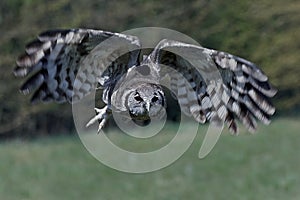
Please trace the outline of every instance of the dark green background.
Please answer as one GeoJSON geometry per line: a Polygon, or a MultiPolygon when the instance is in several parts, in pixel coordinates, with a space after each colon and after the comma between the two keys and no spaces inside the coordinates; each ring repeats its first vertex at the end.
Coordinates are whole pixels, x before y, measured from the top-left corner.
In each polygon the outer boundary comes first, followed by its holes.
{"type": "Polygon", "coordinates": [[[300,68],[299,64],[300,58],[299,54],[300,44],[300,1],[290,0],[234,0],[230,1],[218,0],[207,1],[203,0],[194,1],[168,0],[162,1],[146,0],[98,1],[87,0],[83,1],[75,0],[54,0],[50,1],[34,0],[0,0],[0,28],[1,32],[0,43],[0,104],[0,136],[5,137],[15,135],[60,133],[67,132],[73,132],[74,127],[72,117],[71,106],[66,104],[62,105],[51,104],[30,106],[29,97],[25,97],[17,91],[22,81],[13,77],[12,72],[17,56],[24,51],[24,45],[42,31],[55,28],[92,28],[120,32],[137,27],[154,26],[174,29],[190,36],[199,42],[203,46],[229,52],[246,58],[258,64],[269,77],[271,81],[279,90],[274,102],[278,109],[277,116],[284,115],[298,115],[300,105],[300,91],[299,82],[300,68]]]}

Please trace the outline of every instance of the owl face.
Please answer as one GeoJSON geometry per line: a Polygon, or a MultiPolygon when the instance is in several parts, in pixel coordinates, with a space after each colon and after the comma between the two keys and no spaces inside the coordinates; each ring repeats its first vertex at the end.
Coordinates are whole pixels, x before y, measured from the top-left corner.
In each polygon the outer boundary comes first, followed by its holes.
{"type": "Polygon", "coordinates": [[[134,122],[135,121],[146,121],[146,122],[151,120],[151,118],[161,118],[165,109],[165,97],[163,92],[161,88],[158,85],[146,83],[145,84],[141,84],[134,90],[130,93],[129,93],[126,104],[128,110],[130,115],[134,122]]]}

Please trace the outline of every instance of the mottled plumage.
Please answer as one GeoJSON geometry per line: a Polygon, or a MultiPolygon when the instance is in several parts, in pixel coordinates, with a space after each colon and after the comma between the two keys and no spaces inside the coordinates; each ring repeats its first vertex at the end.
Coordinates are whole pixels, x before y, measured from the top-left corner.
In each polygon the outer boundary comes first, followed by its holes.
{"type": "Polygon", "coordinates": [[[112,112],[112,107],[121,112],[128,112],[134,120],[147,120],[154,116],[159,117],[166,106],[166,100],[160,82],[163,78],[168,77],[170,81],[170,87],[173,93],[177,98],[183,112],[200,123],[211,122],[225,122],[231,132],[238,133],[236,119],[240,120],[252,133],[256,128],[256,118],[267,125],[275,111],[269,99],[276,94],[276,90],[269,84],[267,76],[254,64],[246,60],[227,53],[209,49],[203,47],[166,39],[159,42],[150,54],[145,56],[141,55],[141,46],[138,38],[134,36],[95,30],[81,29],[72,29],[70,30],[54,30],[45,32],[39,35],[37,39],[26,46],[26,53],[18,58],[14,74],[19,77],[30,76],[21,87],[21,91],[25,94],[33,92],[31,102],[43,101],[70,102],[78,101],[97,87],[98,83],[103,90],[103,102],[107,105],[101,109],[95,108],[97,114],[87,125],[100,121],[99,129],[101,129],[112,112]]]}

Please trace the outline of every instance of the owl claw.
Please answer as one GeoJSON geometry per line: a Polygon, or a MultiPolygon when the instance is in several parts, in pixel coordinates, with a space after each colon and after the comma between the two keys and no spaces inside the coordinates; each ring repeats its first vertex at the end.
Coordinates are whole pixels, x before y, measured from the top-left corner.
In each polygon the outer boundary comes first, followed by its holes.
{"type": "Polygon", "coordinates": [[[106,118],[102,119],[102,120],[99,124],[97,132],[99,134],[101,129],[102,129],[105,124],[107,120],[107,118],[106,118]]]}
{"type": "MultiPolygon", "coordinates": [[[[103,109],[95,108],[93,109],[97,112],[95,113],[100,113],[102,110],[103,109]]],[[[105,108],[104,106],[103,110],[105,108]]]]}
{"type": "Polygon", "coordinates": [[[100,121],[97,132],[99,133],[101,129],[102,129],[106,122],[110,114],[110,110],[108,106],[105,106],[105,107],[101,109],[97,108],[94,108],[97,114],[91,119],[90,120],[86,125],[86,127],[88,127],[93,124],[97,121],[99,120],[100,121]]]}

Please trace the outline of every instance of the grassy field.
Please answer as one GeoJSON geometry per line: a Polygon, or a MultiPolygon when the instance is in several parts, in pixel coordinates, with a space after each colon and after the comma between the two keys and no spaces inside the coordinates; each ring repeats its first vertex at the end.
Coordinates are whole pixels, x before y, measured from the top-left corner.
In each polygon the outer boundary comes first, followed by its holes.
{"type": "MultiPolygon", "coordinates": [[[[276,119],[269,127],[261,126],[257,134],[253,135],[243,133],[237,137],[224,133],[210,155],[202,160],[197,158],[198,153],[204,134],[200,134],[206,127],[201,128],[194,143],[182,157],[170,166],[155,172],[144,174],[129,174],[116,171],[105,166],[92,157],[83,146],[77,136],[59,136],[52,138],[40,138],[33,141],[23,141],[17,140],[0,143],[0,199],[7,200],[35,199],[39,200],[58,199],[70,200],[79,199],[128,199],[132,200],[149,199],[207,199],[262,199],[266,200],[271,199],[300,199],[300,126],[299,119],[276,119]]],[[[118,134],[112,134],[113,139],[124,145],[128,144],[128,140],[123,136],[118,140],[118,134]]],[[[158,143],[171,138],[172,128],[160,138],[158,143]]],[[[132,146],[140,147],[137,142],[132,142],[132,146]]]]}

